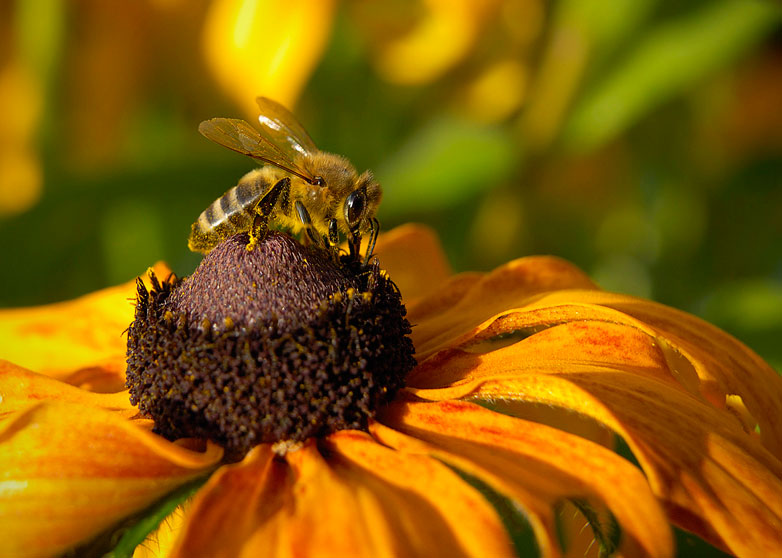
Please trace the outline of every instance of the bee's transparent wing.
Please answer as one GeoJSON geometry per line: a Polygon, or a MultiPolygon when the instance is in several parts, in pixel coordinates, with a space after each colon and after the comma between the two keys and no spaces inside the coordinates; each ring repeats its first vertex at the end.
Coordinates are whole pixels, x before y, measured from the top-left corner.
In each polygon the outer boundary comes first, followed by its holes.
{"type": "Polygon", "coordinates": [[[260,110],[258,119],[261,126],[261,134],[272,143],[293,159],[297,155],[307,155],[319,151],[310,136],[292,113],[282,105],[266,97],[258,97],[256,100],[260,110]]]}
{"type": "Polygon", "coordinates": [[[310,173],[296,165],[289,154],[246,122],[238,119],[220,118],[215,118],[202,122],[199,126],[199,132],[207,138],[229,149],[276,166],[311,183],[315,180],[310,173]]]}

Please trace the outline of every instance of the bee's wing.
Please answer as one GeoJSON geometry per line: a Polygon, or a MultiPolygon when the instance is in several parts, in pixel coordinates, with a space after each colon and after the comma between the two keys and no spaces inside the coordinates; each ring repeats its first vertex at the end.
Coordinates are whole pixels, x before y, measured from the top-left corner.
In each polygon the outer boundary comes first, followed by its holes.
{"type": "Polygon", "coordinates": [[[312,139],[293,114],[280,104],[266,97],[258,97],[256,100],[260,110],[258,119],[261,126],[261,134],[273,144],[293,158],[297,155],[307,155],[318,151],[312,139]]]}
{"type": "Polygon", "coordinates": [[[310,173],[296,165],[293,161],[293,157],[246,122],[238,119],[220,118],[214,118],[203,122],[199,126],[199,132],[207,138],[229,149],[279,167],[311,183],[315,180],[310,173]]]}

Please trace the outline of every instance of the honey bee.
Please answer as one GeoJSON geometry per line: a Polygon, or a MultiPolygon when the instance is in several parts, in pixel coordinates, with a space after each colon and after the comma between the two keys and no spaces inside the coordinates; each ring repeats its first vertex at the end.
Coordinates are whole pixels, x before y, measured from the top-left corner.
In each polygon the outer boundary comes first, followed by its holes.
{"type": "Polygon", "coordinates": [[[259,131],[243,120],[226,118],[213,118],[198,125],[200,133],[216,143],[260,161],[266,165],[246,174],[230,189],[203,211],[191,228],[188,244],[192,251],[207,253],[228,236],[241,232],[250,231],[249,251],[266,235],[270,221],[288,228],[295,233],[303,232],[308,241],[336,250],[341,233],[347,237],[350,258],[360,260],[362,234],[369,234],[364,264],[368,263],[380,228],[375,214],[383,192],[369,171],[359,175],[350,162],[343,157],[318,150],[304,128],[286,108],[271,99],[260,97],[256,100],[260,108],[259,131]]]}

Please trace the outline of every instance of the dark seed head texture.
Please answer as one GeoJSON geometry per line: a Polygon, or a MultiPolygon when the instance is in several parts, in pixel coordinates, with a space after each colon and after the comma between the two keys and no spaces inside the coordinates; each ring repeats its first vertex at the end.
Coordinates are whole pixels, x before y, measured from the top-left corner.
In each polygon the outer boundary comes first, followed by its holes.
{"type": "Polygon", "coordinates": [[[304,247],[289,236],[273,231],[248,252],[246,233],[228,238],[206,256],[193,275],[182,280],[171,278],[161,282],[153,276],[151,291],[139,280],[135,319],[128,330],[127,383],[133,404],[155,421],[155,430],[167,438],[197,437],[210,439],[224,446],[228,459],[239,459],[252,447],[262,442],[299,441],[345,429],[364,429],[378,407],[392,399],[415,364],[409,326],[397,288],[377,265],[359,266],[348,261],[336,262],[322,250],[304,247]]]}

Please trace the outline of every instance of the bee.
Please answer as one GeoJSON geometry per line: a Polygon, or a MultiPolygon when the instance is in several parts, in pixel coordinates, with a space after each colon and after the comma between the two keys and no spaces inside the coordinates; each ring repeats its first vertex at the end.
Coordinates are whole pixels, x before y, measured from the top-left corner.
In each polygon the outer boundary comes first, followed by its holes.
{"type": "Polygon", "coordinates": [[[267,232],[269,223],[274,223],[303,234],[310,242],[336,250],[341,234],[347,238],[350,258],[359,261],[363,233],[369,235],[364,264],[368,264],[379,230],[379,224],[375,216],[382,194],[381,188],[369,171],[359,175],[351,163],[343,157],[318,150],[304,128],[286,108],[271,99],[260,97],[256,100],[260,108],[259,131],[243,120],[227,118],[214,118],[199,124],[199,133],[218,144],[262,162],[263,166],[244,175],[237,184],[206,208],[192,225],[188,245],[192,251],[207,253],[228,236],[249,230],[250,241],[246,249],[251,250],[267,232]]]}

